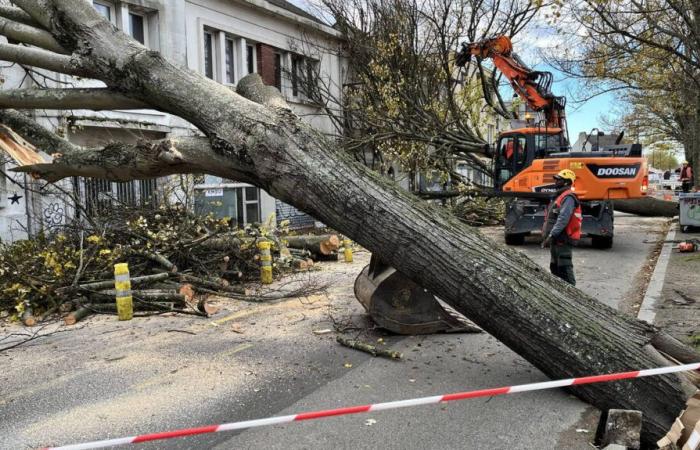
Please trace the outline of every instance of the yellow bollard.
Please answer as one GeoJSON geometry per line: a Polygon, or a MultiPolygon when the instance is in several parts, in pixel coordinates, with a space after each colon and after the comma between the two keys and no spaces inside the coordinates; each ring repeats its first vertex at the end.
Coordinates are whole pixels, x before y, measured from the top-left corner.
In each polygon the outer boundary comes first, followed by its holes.
{"type": "Polygon", "coordinates": [[[272,269],[271,242],[267,241],[263,241],[258,243],[258,249],[260,250],[261,272],[261,282],[264,284],[271,284],[273,280],[272,275],[272,269]]]}
{"type": "Polygon", "coordinates": [[[348,263],[352,263],[353,261],[353,254],[351,246],[351,240],[349,239],[344,239],[344,254],[345,262],[348,263]]]}
{"type": "Polygon", "coordinates": [[[133,303],[132,299],[130,277],[127,263],[119,263],[114,265],[116,298],[117,311],[119,320],[131,320],[133,317],[133,303]]]}

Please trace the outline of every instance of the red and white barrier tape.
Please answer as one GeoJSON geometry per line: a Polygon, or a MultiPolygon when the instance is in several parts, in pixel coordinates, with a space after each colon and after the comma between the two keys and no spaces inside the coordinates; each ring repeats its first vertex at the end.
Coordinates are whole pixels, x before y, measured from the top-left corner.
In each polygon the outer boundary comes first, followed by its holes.
{"type": "Polygon", "coordinates": [[[396,401],[310,412],[292,415],[281,416],[193,428],[121,438],[104,440],[59,447],[49,447],[41,450],[80,450],[100,448],[182,437],[203,434],[245,429],[336,416],[381,411],[406,407],[441,403],[451,401],[516,393],[603,382],[614,381],[695,370],[700,370],[700,363],[693,363],[684,365],[592,376],[479,390],[396,401]]]}

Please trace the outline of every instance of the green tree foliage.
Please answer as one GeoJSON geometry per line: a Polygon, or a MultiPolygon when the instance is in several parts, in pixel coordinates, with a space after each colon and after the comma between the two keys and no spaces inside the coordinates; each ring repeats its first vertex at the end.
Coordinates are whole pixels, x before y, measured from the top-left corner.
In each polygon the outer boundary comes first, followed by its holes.
{"type": "Polygon", "coordinates": [[[679,162],[675,154],[673,145],[667,142],[659,142],[650,146],[646,152],[646,156],[652,167],[662,170],[673,170],[679,167],[679,162]]]}

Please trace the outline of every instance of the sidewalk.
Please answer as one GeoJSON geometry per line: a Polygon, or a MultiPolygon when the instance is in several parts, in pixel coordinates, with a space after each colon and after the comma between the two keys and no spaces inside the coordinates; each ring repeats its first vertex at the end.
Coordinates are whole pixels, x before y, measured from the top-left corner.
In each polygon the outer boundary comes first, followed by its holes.
{"type": "MultiPolygon", "coordinates": [[[[654,324],[662,328],[678,339],[700,348],[700,250],[693,253],[679,253],[677,249],[671,249],[661,291],[654,306],[655,313],[654,324]]],[[[674,240],[700,239],[700,233],[682,233],[676,222],[672,227],[675,232],[674,240]]],[[[676,245],[668,243],[663,247],[676,245]]]]}

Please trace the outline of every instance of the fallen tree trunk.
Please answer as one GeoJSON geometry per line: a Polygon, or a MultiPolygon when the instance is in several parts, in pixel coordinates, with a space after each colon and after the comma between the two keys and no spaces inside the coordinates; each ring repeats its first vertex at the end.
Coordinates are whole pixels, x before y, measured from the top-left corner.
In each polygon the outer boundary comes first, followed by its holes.
{"type": "Polygon", "coordinates": [[[628,200],[614,200],[614,209],[617,211],[643,216],[670,217],[674,217],[678,215],[679,211],[679,206],[678,202],[662,200],[651,197],[645,197],[647,198],[628,200]]]}
{"type": "Polygon", "coordinates": [[[290,236],[282,237],[287,242],[287,246],[291,249],[296,249],[307,250],[318,255],[329,255],[337,251],[340,246],[340,240],[337,235],[332,234],[330,235],[312,235],[290,236]]]}
{"type": "MultiPolygon", "coordinates": [[[[285,107],[284,100],[271,88],[262,86],[259,76],[251,75],[238,82],[238,91],[252,102],[202,75],[171,65],[157,53],[145,49],[114,28],[80,0],[22,0],[17,3],[79,59],[79,66],[117,91],[189,121],[209,137],[211,146],[186,147],[180,151],[173,142],[167,151],[178,158],[134,158],[133,148],[121,147],[108,154],[61,147],[72,154],[57,157],[54,164],[27,166],[24,171],[53,178],[75,175],[110,177],[110,172],[95,162],[117,168],[120,178],[132,174],[134,178],[180,172],[208,172],[251,183],[329,225],[380,256],[382,260],[432,292],[554,379],[631,370],[670,364],[652,345],[661,330],[614,310],[555,277],[518,252],[499,245],[438,208],[425,203],[355,161],[338,146],[307,125],[285,107]]],[[[644,418],[643,442],[650,446],[665,433],[695,388],[682,376],[673,374],[628,381],[594,384],[571,388],[576,395],[604,410],[615,408],[641,410],[644,418]]],[[[14,129],[40,148],[60,142],[31,127],[14,129]]],[[[141,151],[163,149],[163,145],[141,146],[141,151]]]]}

